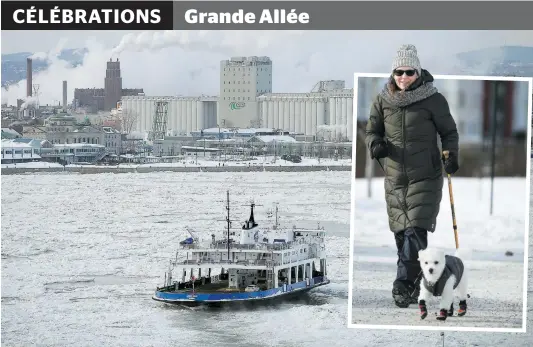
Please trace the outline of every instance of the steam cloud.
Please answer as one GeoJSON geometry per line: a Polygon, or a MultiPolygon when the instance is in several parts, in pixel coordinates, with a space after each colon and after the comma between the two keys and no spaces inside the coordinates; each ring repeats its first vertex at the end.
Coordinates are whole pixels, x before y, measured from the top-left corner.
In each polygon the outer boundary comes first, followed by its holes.
{"type": "MultiPolygon", "coordinates": [[[[179,47],[186,51],[204,51],[229,55],[234,54],[246,55],[245,51],[261,51],[267,48],[271,45],[271,35],[264,35],[259,39],[253,40],[253,35],[251,32],[239,31],[223,32],[217,31],[165,31],[161,32],[145,32],[138,34],[131,33],[124,36],[119,44],[112,50],[114,57],[125,51],[130,51],[159,50],[170,47],[179,47]]],[[[291,31],[285,34],[286,40],[295,40],[306,32],[300,31],[291,31]]]]}
{"type": "MultiPolygon", "coordinates": [[[[48,70],[33,73],[33,83],[40,85],[38,98],[40,104],[58,104],[62,99],[62,80],[68,80],[68,101],[72,101],[74,88],[100,88],[104,87],[105,63],[111,58],[120,58],[124,88],[144,88],[146,95],[218,95],[220,61],[235,56],[269,56],[273,61],[273,92],[309,92],[318,81],[337,79],[345,80],[347,89],[353,87],[353,72],[388,72],[397,47],[404,43],[414,43],[417,47],[422,65],[434,74],[454,74],[457,61],[454,57],[455,53],[506,44],[503,38],[513,34],[491,32],[429,31],[425,32],[355,31],[162,31],[125,34],[116,46],[109,48],[94,38],[88,39],[83,46],[88,50],[81,65],[74,67],[57,57],[68,41],[62,38],[51,51],[35,53],[31,58],[48,61],[48,70]]],[[[2,90],[2,101],[15,104],[17,98],[25,99],[26,80],[2,90]]],[[[471,74],[484,75],[490,70],[494,63],[486,59],[488,65],[472,68],[471,74]]],[[[499,59],[495,50],[494,61],[499,59]]]]}
{"type": "Polygon", "coordinates": [[[36,97],[32,96],[28,97],[26,97],[26,100],[22,103],[21,108],[21,110],[24,110],[32,106],[35,107],[39,106],[38,105],[38,100],[36,97]]]}

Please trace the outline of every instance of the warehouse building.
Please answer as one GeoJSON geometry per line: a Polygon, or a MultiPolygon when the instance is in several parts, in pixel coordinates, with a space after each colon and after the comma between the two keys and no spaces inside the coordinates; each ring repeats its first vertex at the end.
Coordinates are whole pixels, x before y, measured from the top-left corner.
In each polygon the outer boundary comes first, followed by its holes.
{"type": "Polygon", "coordinates": [[[166,133],[172,136],[187,135],[194,131],[217,126],[217,97],[167,97],[145,96],[128,96],[122,98],[121,106],[123,117],[131,117],[134,123],[133,130],[146,133],[152,130],[156,109],[156,101],[168,101],[166,133]]]}
{"type": "Polygon", "coordinates": [[[352,139],[353,113],[353,89],[345,89],[345,81],[320,81],[315,91],[308,93],[270,93],[258,97],[259,105],[259,122],[260,126],[278,128],[291,132],[314,136],[318,139],[343,141],[352,139]]]}
{"type": "Polygon", "coordinates": [[[135,117],[134,130],[146,133],[152,131],[156,112],[156,101],[169,101],[167,116],[166,134],[173,136],[183,135],[187,136],[211,128],[269,128],[326,141],[351,141],[353,137],[353,89],[345,89],[345,81],[339,80],[320,81],[307,93],[272,93],[272,61],[267,57],[235,57],[222,61],[220,69],[220,95],[216,97],[153,97],[140,95],[123,97],[121,104],[123,115],[135,117]]]}

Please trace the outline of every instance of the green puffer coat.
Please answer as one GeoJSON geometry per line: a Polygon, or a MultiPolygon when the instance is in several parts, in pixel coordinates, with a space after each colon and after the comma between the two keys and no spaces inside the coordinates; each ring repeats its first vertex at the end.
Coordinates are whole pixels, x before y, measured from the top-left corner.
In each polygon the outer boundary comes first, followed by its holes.
{"type": "Polygon", "coordinates": [[[384,139],[387,143],[389,156],[380,160],[385,169],[386,180],[385,185],[387,209],[390,229],[395,233],[411,226],[422,228],[431,232],[435,231],[437,217],[442,199],[443,179],[442,156],[438,146],[438,133],[440,136],[443,150],[458,152],[458,142],[459,138],[455,122],[450,112],[447,100],[432,85],[433,77],[424,69],[422,75],[404,94],[415,91],[400,103],[384,90],[376,97],[372,106],[366,132],[366,144],[369,149],[375,140],[384,139]],[[411,224],[405,217],[404,209],[406,210],[411,224]],[[401,199],[405,207],[400,206],[398,199],[401,199]]]}

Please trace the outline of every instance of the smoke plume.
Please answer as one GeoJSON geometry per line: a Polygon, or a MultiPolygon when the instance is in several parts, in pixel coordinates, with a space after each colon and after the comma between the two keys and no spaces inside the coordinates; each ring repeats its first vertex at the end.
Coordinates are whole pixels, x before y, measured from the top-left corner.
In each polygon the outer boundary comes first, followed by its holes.
{"type": "MultiPolygon", "coordinates": [[[[41,105],[56,104],[62,100],[62,80],[68,81],[68,95],[73,96],[74,88],[103,88],[106,64],[110,58],[120,58],[124,88],[144,88],[146,95],[219,95],[219,61],[236,56],[269,56],[273,62],[273,92],[309,92],[319,80],[345,80],[347,89],[353,87],[353,72],[389,72],[391,63],[399,46],[405,43],[411,43],[417,46],[422,66],[435,74],[456,74],[458,62],[454,55],[461,52],[505,44],[508,37],[516,34],[503,32],[447,31],[243,31],[164,31],[133,33],[126,34],[114,47],[106,47],[96,38],[89,38],[80,45],[88,50],[81,65],[74,67],[58,57],[68,41],[62,38],[51,51],[34,53],[33,58],[47,61],[49,66],[46,71],[34,72],[33,83],[40,85],[38,98],[41,105]]],[[[24,99],[26,81],[22,80],[18,84],[2,90],[2,100],[14,105],[17,98],[24,99]]],[[[490,62],[485,66],[471,68],[473,74],[484,75],[494,63],[490,62]]]]}

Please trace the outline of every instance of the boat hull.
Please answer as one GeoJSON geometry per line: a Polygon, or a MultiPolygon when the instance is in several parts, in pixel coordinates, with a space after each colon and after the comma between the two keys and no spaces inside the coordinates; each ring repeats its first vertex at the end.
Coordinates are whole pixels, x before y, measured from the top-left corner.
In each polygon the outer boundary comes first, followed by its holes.
{"type": "Polygon", "coordinates": [[[292,297],[305,293],[312,289],[329,284],[330,280],[324,277],[315,277],[305,281],[298,282],[291,284],[286,284],[280,287],[262,291],[229,293],[228,292],[212,293],[202,293],[201,289],[195,292],[178,292],[156,291],[152,298],[154,300],[170,304],[190,306],[198,306],[202,305],[215,306],[219,306],[224,304],[239,303],[251,303],[269,301],[277,299],[292,297]]]}

